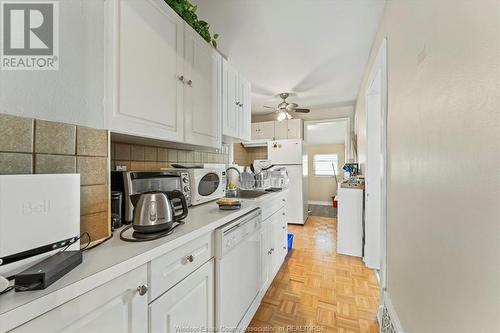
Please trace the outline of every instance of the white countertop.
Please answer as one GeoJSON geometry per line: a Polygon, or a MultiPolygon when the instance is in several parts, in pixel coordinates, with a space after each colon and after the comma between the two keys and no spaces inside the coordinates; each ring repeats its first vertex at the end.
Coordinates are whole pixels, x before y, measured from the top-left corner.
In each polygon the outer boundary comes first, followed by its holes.
{"type": "Polygon", "coordinates": [[[212,202],[189,208],[189,213],[184,225],[180,225],[171,235],[152,241],[135,243],[122,241],[119,237],[119,233],[122,228],[115,231],[111,239],[93,249],[83,252],[83,263],[47,288],[43,290],[20,292],[9,292],[0,296],[0,332],[6,327],[5,319],[12,316],[17,318],[20,314],[27,320],[43,313],[125,273],[144,264],[153,259],[205,234],[257,208],[259,204],[283,193],[277,192],[267,194],[254,199],[243,199],[241,210],[229,211],[220,210],[215,202],[212,202]],[[49,304],[51,308],[45,309],[49,304]]]}

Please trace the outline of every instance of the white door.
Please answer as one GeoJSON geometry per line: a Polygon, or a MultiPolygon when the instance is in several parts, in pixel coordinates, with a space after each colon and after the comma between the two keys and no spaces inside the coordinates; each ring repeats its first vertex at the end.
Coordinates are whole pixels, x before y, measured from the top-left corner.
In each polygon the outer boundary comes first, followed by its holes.
{"type": "Polygon", "coordinates": [[[240,114],[239,123],[238,138],[246,141],[250,140],[251,134],[251,86],[250,82],[240,75],[239,77],[240,87],[240,103],[239,116],[240,114]]]}
{"type": "Polygon", "coordinates": [[[301,119],[291,119],[287,121],[287,138],[290,139],[302,139],[303,137],[303,123],[301,119]]]}
{"type": "Polygon", "coordinates": [[[288,137],[288,121],[286,120],[282,121],[275,121],[274,124],[274,140],[278,140],[287,139],[288,137]]]}
{"type": "MultiPolygon", "coordinates": [[[[378,54],[368,81],[368,87],[365,94],[366,104],[366,127],[367,147],[366,168],[365,201],[365,233],[364,260],[367,266],[371,268],[380,269],[382,264],[382,248],[385,241],[385,218],[386,194],[385,190],[386,140],[385,134],[386,128],[385,122],[386,108],[386,94],[387,90],[386,75],[386,61],[385,40],[384,40],[378,54]]],[[[385,272],[383,269],[382,276],[382,284],[384,287],[385,281],[385,272]]]]}
{"type": "Polygon", "coordinates": [[[294,139],[290,140],[268,141],[268,158],[273,164],[278,165],[302,165],[303,161],[302,148],[303,150],[303,141],[294,139]]]}
{"type": "Polygon", "coordinates": [[[117,132],[173,141],[183,141],[183,84],[177,79],[183,75],[183,30],[184,24],[181,18],[162,1],[154,0],[141,1],[131,0],[121,0],[114,3],[117,18],[115,22],[115,46],[110,48],[110,52],[113,56],[113,61],[117,66],[111,66],[115,90],[109,95],[110,105],[107,121],[109,129],[117,132]]]}
{"type": "Polygon", "coordinates": [[[222,65],[223,75],[222,73],[223,87],[222,91],[223,93],[223,124],[222,133],[227,136],[234,137],[238,137],[239,125],[239,114],[240,112],[238,104],[239,84],[238,72],[224,59],[222,61],[222,65]]]}
{"type": "Polygon", "coordinates": [[[56,308],[9,332],[72,332],[104,332],[108,333],[137,332],[147,332],[147,294],[140,295],[137,288],[147,283],[147,267],[144,265],[119,277],[56,308]]]}
{"type": "Polygon", "coordinates": [[[222,110],[221,105],[222,101],[221,96],[221,56],[186,23],[184,34],[185,64],[184,107],[185,125],[185,139],[186,143],[217,148],[221,147],[221,118],[222,110]]]}
{"type": "Polygon", "coordinates": [[[212,259],[199,268],[164,294],[150,304],[149,308],[150,324],[150,332],[155,333],[173,333],[185,330],[187,331],[191,328],[206,329],[210,329],[214,327],[214,261],[212,259]]]}

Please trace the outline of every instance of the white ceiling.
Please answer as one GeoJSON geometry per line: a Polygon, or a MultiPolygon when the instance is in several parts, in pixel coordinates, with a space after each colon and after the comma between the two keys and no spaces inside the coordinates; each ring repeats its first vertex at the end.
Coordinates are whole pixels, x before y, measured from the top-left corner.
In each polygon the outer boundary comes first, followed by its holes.
{"type": "Polygon", "coordinates": [[[198,7],[198,16],[211,25],[211,32],[219,32],[219,49],[240,72],[252,82],[252,114],[269,112],[263,105],[277,105],[280,100],[275,95],[280,92],[293,92],[297,94],[286,101],[299,103],[301,107],[311,108],[313,113],[315,107],[329,107],[337,105],[353,104],[356,97],[373,39],[375,35],[385,2],[382,0],[192,0],[198,7]]]}
{"type": "Polygon", "coordinates": [[[345,121],[336,121],[332,122],[325,122],[321,123],[309,124],[306,127],[307,134],[306,135],[307,144],[344,144],[345,142],[347,122],[345,121]]]}

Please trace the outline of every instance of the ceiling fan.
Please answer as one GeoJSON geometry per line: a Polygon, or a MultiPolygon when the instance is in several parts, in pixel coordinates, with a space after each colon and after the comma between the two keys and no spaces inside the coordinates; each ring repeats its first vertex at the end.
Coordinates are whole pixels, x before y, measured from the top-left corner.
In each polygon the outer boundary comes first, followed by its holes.
{"type": "Polygon", "coordinates": [[[311,109],[299,108],[298,107],[299,105],[295,103],[289,103],[285,101],[289,97],[289,93],[280,93],[279,96],[282,100],[282,102],[278,104],[278,106],[277,107],[273,107],[264,105],[265,108],[274,109],[273,113],[277,113],[277,119],[278,121],[282,121],[286,119],[292,119],[292,117],[291,112],[304,113],[309,113],[311,109]]]}

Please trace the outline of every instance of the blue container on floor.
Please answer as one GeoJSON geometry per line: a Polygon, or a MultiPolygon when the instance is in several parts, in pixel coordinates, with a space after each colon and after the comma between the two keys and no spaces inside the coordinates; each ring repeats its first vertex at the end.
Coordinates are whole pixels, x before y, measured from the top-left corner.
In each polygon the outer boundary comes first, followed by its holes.
{"type": "Polygon", "coordinates": [[[293,244],[294,235],[289,233],[288,236],[288,251],[289,253],[292,248],[293,244]]]}

